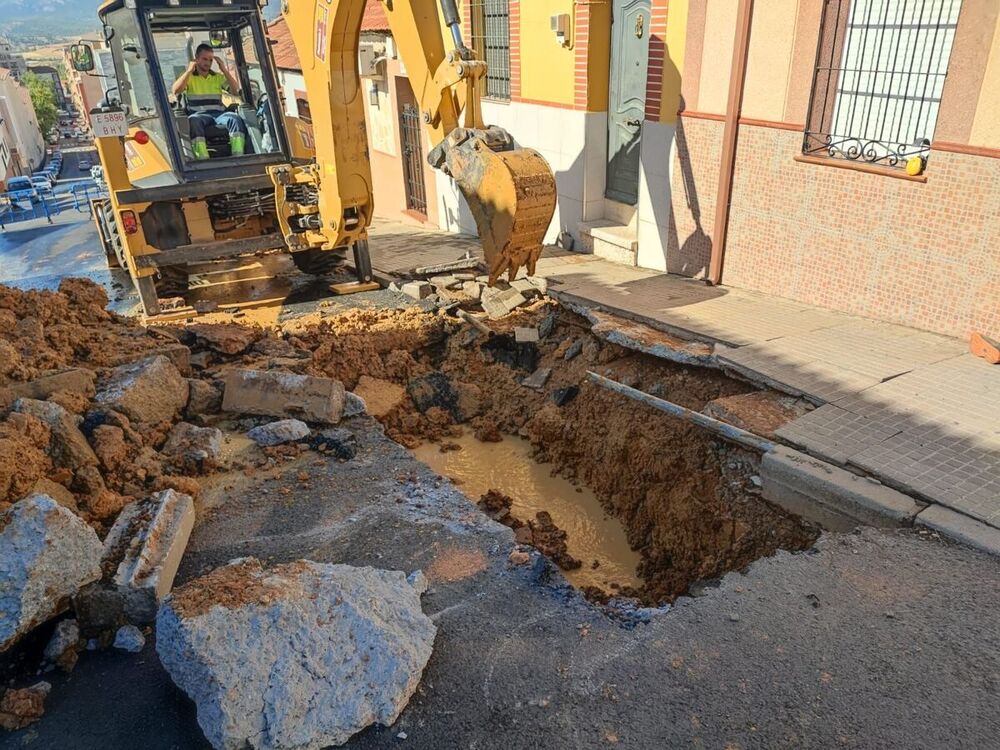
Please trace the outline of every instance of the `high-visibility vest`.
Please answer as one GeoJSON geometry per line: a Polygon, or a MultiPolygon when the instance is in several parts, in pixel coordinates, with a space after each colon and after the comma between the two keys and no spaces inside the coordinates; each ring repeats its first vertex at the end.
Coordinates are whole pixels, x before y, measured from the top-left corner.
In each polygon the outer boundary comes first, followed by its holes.
{"type": "Polygon", "coordinates": [[[224,87],[227,82],[223,74],[213,72],[206,76],[195,73],[191,75],[185,89],[187,97],[187,107],[190,113],[205,112],[219,112],[225,110],[222,97],[224,87]]]}

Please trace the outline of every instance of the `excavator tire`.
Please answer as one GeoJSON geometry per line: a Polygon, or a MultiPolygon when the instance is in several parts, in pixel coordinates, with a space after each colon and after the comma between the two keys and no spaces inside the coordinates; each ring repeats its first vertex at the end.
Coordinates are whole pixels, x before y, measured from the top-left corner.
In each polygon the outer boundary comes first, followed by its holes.
{"type": "Polygon", "coordinates": [[[188,293],[189,277],[189,272],[186,264],[160,266],[158,270],[160,276],[154,281],[158,298],[183,297],[188,293]]]}
{"type": "Polygon", "coordinates": [[[292,253],[291,257],[298,270],[304,273],[317,276],[322,276],[330,274],[338,270],[343,264],[345,260],[343,251],[339,249],[333,250],[308,249],[292,253]]]}

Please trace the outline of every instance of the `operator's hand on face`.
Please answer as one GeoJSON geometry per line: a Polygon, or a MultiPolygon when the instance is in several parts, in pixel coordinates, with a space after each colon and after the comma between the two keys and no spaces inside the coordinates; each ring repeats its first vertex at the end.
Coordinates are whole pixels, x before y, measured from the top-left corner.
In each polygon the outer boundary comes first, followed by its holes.
{"type": "Polygon", "coordinates": [[[195,60],[190,63],[187,69],[187,73],[191,74],[195,73],[197,69],[197,61],[195,60]]]}

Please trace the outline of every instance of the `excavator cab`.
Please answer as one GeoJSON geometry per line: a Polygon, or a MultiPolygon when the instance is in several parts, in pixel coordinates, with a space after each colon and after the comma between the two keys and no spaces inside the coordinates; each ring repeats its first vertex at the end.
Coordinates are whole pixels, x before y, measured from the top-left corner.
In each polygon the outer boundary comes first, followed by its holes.
{"type": "MultiPolygon", "coordinates": [[[[313,152],[302,143],[293,121],[285,118],[265,27],[257,0],[109,0],[99,10],[107,47],[96,50],[85,44],[75,45],[69,58],[76,69],[98,75],[105,89],[104,101],[89,114],[110,195],[92,202],[93,215],[109,262],[130,272],[147,316],[160,313],[160,300],[186,295],[190,265],[279,249],[290,249],[280,228],[269,166],[307,163],[313,152]],[[185,90],[175,94],[174,85],[204,48],[211,49],[212,74],[220,78],[223,65],[236,85],[226,80],[217,106],[207,115],[185,90]],[[203,135],[206,147],[200,156],[195,150],[196,135],[203,135]],[[234,149],[233,131],[241,135],[240,149],[234,149]]],[[[317,263],[321,253],[308,251],[292,257],[300,270],[321,275],[331,270],[331,263],[317,263]]]]}

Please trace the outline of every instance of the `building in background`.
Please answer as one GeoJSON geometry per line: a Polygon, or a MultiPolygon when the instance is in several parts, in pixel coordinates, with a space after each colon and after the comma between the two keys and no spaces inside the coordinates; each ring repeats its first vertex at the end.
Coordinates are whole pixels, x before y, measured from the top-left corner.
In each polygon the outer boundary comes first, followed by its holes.
{"type": "Polygon", "coordinates": [[[27,72],[27,65],[24,56],[14,51],[14,48],[8,39],[0,37],[0,68],[4,68],[8,70],[13,77],[18,80],[27,72]]]}
{"type": "Polygon", "coordinates": [[[0,163],[4,170],[0,175],[0,180],[6,181],[10,176],[29,175],[44,163],[45,155],[45,141],[37,123],[35,111],[27,88],[20,84],[11,71],[0,67],[0,163]]]}

